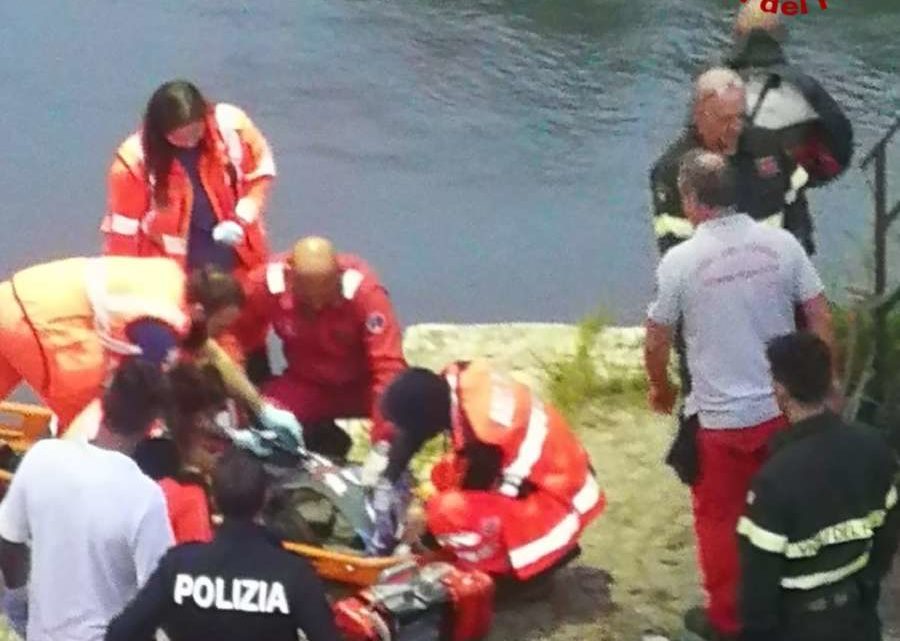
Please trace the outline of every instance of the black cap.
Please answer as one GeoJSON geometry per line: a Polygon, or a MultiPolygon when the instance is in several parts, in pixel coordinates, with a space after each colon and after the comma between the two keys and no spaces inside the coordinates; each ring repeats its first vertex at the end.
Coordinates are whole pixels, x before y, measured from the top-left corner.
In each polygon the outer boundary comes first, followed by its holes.
{"type": "Polygon", "coordinates": [[[424,443],[450,426],[450,414],[451,406],[449,385],[444,378],[427,369],[414,367],[406,370],[397,376],[386,389],[381,400],[381,407],[384,417],[396,427],[396,433],[392,442],[386,477],[395,482],[411,459],[424,443]]]}

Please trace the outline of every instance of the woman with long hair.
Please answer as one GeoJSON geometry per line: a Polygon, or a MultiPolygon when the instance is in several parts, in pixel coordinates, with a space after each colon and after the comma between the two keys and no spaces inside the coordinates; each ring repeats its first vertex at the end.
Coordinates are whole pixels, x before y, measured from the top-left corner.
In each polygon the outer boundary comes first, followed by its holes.
{"type": "MultiPolygon", "coordinates": [[[[276,173],[273,157],[266,139],[242,110],[230,104],[209,102],[193,83],[178,79],[161,85],[149,99],[140,130],[127,138],[117,150],[108,174],[108,209],[101,226],[105,255],[164,256],[174,259],[189,272],[211,265],[235,275],[241,282],[250,269],[267,261],[269,249],[262,220],[268,194],[276,173]]],[[[260,342],[257,334],[266,328],[252,328],[245,330],[255,336],[239,336],[240,343],[260,342]]]]}

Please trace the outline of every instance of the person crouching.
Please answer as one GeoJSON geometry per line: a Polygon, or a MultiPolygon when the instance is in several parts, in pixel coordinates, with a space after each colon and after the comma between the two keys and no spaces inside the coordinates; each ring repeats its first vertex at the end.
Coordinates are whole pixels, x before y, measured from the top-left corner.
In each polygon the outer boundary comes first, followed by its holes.
{"type": "Polygon", "coordinates": [[[375,551],[388,554],[396,544],[389,512],[378,508],[391,504],[389,500],[412,457],[431,437],[449,431],[453,449],[432,471],[437,493],[425,505],[426,527],[440,546],[453,553],[461,567],[480,570],[493,576],[526,581],[555,568],[577,554],[579,535],[605,508],[605,497],[595,478],[588,456],[561,415],[524,385],[502,375],[484,361],[451,364],[440,375],[423,368],[412,368],[398,375],[387,389],[381,404],[384,414],[398,429],[388,454],[388,465],[374,488],[376,519],[375,551]]]}

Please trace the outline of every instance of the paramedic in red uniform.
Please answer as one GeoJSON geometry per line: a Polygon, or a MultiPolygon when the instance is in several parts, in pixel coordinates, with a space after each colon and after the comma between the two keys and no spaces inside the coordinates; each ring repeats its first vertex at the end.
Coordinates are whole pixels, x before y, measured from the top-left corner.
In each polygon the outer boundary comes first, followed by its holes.
{"type": "Polygon", "coordinates": [[[427,532],[445,549],[453,553],[461,567],[480,570],[496,577],[526,581],[565,562],[578,553],[578,540],[584,528],[602,512],[606,503],[587,455],[562,416],[525,386],[501,374],[484,361],[451,364],[440,375],[423,368],[410,368],[396,378],[383,397],[383,411],[396,427],[386,470],[376,485],[373,502],[376,512],[375,553],[389,553],[396,543],[393,533],[397,530],[386,507],[412,456],[431,438],[448,430],[453,448],[435,467],[431,474],[437,493],[425,504],[427,532]]]}
{"type": "MultiPolygon", "coordinates": [[[[286,365],[284,373],[263,385],[263,395],[294,414],[304,426],[304,437],[308,449],[341,459],[350,447],[350,437],[333,423],[337,418],[368,417],[372,418],[371,441],[375,444],[367,464],[380,470],[387,461],[383,456],[392,430],[381,414],[378,401],[383,390],[393,377],[406,367],[402,351],[401,330],[386,290],[370,267],[358,257],[337,253],[330,241],[319,237],[306,237],[296,243],[290,256],[275,260],[251,273],[247,287],[245,311],[240,324],[270,324],[281,341],[286,365]]],[[[252,351],[260,346],[246,346],[252,351]]]]}

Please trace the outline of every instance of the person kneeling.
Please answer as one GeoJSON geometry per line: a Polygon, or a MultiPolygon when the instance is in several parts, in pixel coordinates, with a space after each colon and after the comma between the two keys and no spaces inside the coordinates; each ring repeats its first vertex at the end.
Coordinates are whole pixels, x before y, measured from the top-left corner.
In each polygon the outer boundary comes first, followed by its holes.
{"type": "Polygon", "coordinates": [[[396,544],[391,512],[386,509],[411,459],[430,438],[449,430],[454,450],[439,462],[432,474],[438,491],[425,505],[426,528],[440,546],[453,553],[462,568],[482,570],[493,576],[525,581],[561,565],[579,551],[577,543],[582,530],[604,510],[605,497],[598,485],[586,453],[559,412],[542,402],[528,387],[499,374],[485,361],[452,364],[439,375],[425,369],[412,368],[397,376],[385,392],[381,409],[397,430],[388,455],[388,465],[373,489],[376,518],[375,547],[378,554],[390,553],[396,544]]]}

